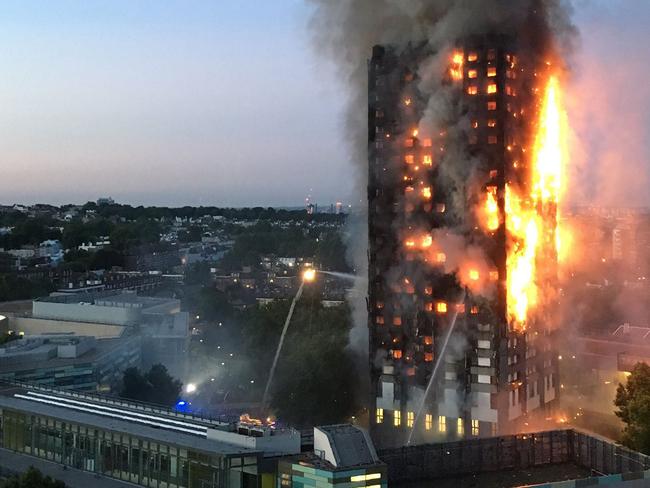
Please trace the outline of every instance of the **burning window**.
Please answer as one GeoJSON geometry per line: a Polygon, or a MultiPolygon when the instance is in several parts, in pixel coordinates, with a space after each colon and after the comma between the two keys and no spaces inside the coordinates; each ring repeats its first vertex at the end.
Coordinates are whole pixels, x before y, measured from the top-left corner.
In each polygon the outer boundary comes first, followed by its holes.
{"type": "Polygon", "coordinates": [[[457,421],[457,432],[458,436],[463,436],[464,434],[464,422],[462,418],[458,418],[457,421]]]}
{"type": "Polygon", "coordinates": [[[488,144],[493,145],[493,144],[497,144],[498,140],[497,136],[495,135],[489,135],[488,138],[488,144]]]}
{"type": "Polygon", "coordinates": [[[432,415],[430,414],[425,414],[425,429],[428,431],[432,429],[433,419],[432,415]]]}
{"type": "Polygon", "coordinates": [[[423,158],[423,165],[428,166],[432,166],[432,156],[430,155],[424,155],[423,158]]]}
{"type": "Polygon", "coordinates": [[[422,146],[425,147],[432,147],[432,139],[430,138],[425,138],[422,142],[422,146]]]}
{"type": "Polygon", "coordinates": [[[394,425],[395,427],[399,427],[401,424],[401,411],[397,410],[395,410],[394,413],[394,425]]]}
{"type": "Polygon", "coordinates": [[[381,310],[382,309],[384,308],[384,302],[380,301],[377,301],[376,304],[376,308],[381,310]]]}
{"type": "Polygon", "coordinates": [[[514,88],[513,89],[510,85],[506,85],[505,89],[506,95],[513,96],[513,97],[516,96],[516,92],[514,88]]]}
{"type": "Polygon", "coordinates": [[[405,147],[409,148],[414,146],[414,139],[410,138],[406,138],[408,139],[405,139],[405,147]]]}
{"type": "Polygon", "coordinates": [[[393,325],[397,326],[401,326],[402,324],[402,320],[401,316],[395,316],[393,319],[393,325]]]}
{"type": "Polygon", "coordinates": [[[405,246],[408,248],[412,248],[415,247],[415,241],[412,239],[407,239],[405,242],[405,246]]]}
{"type": "Polygon", "coordinates": [[[478,87],[476,86],[468,86],[467,89],[467,94],[470,95],[477,95],[478,93],[478,87]]]}
{"type": "Polygon", "coordinates": [[[407,427],[413,427],[414,421],[414,412],[409,411],[408,413],[407,411],[407,427]]]}
{"type": "Polygon", "coordinates": [[[431,302],[427,302],[425,305],[425,311],[430,312],[434,311],[433,310],[433,303],[431,302]]]}
{"type": "Polygon", "coordinates": [[[436,206],[436,212],[439,213],[444,213],[446,209],[446,205],[443,203],[437,203],[436,206]]]}
{"type": "Polygon", "coordinates": [[[424,290],[425,294],[428,295],[432,295],[433,292],[433,288],[430,286],[426,286],[424,290]]]}
{"type": "Polygon", "coordinates": [[[451,58],[449,72],[452,79],[458,81],[462,80],[463,75],[463,71],[464,57],[462,51],[454,52],[451,58]]]}
{"type": "Polygon", "coordinates": [[[433,353],[429,352],[425,352],[427,353],[424,353],[424,361],[427,362],[432,362],[433,360],[433,353]]]}
{"type": "Polygon", "coordinates": [[[468,71],[468,78],[472,79],[477,78],[478,73],[477,70],[473,69],[469,70],[468,71]]]}
{"type": "Polygon", "coordinates": [[[478,436],[479,434],[479,420],[473,419],[472,418],[471,425],[471,430],[472,436],[478,436]]]}
{"type": "Polygon", "coordinates": [[[474,62],[478,60],[478,54],[475,52],[470,52],[467,57],[467,61],[470,62],[474,62]]]}
{"type": "Polygon", "coordinates": [[[456,309],[457,313],[462,314],[464,314],[466,309],[465,308],[465,304],[463,303],[458,303],[460,304],[456,304],[456,309]]]}
{"type": "Polygon", "coordinates": [[[423,197],[424,198],[428,200],[432,198],[432,191],[430,187],[424,187],[421,192],[421,193],[423,197]]]}
{"type": "Polygon", "coordinates": [[[497,122],[496,119],[489,119],[487,123],[487,126],[491,128],[493,128],[497,126],[497,122]]]}
{"type": "Polygon", "coordinates": [[[409,164],[414,164],[414,155],[410,154],[406,155],[405,156],[405,163],[411,165],[409,164]]]}
{"type": "Polygon", "coordinates": [[[473,281],[478,281],[480,277],[480,275],[479,271],[475,269],[471,269],[469,272],[469,279],[473,281]]]}
{"type": "Polygon", "coordinates": [[[398,349],[392,351],[392,357],[395,359],[401,359],[402,357],[402,351],[398,349]]]}
{"type": "Polygon", "coordinates": [[[477,306],[472,306],[470,312],[472,314],[478,314],[479,310],[477,306]]]}
{"type": "Polygon", "coordinates": [[[431,336],[424,336],[423,339],[424,344],[427,345],[432,345],[433,343],[433,337],[431,336]]]}
{"type": "Polygon", "coordinates": [[[498,170],[494,169],[495,170],[490,170],[489,174],[489,178],[492,179],[496,178],[498,175],[498,170]]]}
{"type": "Polygon", "coordinates": [[[412,104],[412,100],[411,98],[407,98],[404,100],[404,104],[407,106],[410,106],[412,104]]]}
{"type": "Polygon", "coordinates": [[[471,123],[471,127],[475,129],[479,127],[479,123],[478,120],[473,120],[471,123]]]}
{"type": "Polygon", "coordinates": [[[516,72],[512,70],[507,70],[506,73],[506,78],[511,79],[516,79],[516,72]]]}
{"type": "Polygon", "coordinates": [[[438,301],[440,302],[436,302],[436,312],[442,314],[447,313],[447,303],[442,301],[438,301]]]}
{"type": "Polygon", "coordinates": [[[494,77],[497,75],[497,71],[496,67],[493,67],[491,66],[487,68],[487,76],[490,77],[494,77]]]}
{"type": "Polygon", "coordinates": [[[414,191],[414,188],[411,186],[407,186],[405,189],[405,193],[410,193],[414,191]]]}
{"type": "Polygon", "coordinates": [[[376,423],[379,424],[383,423],[384,417],[384,412],[383,408],[377,408],[376,411],[376,423]]]}
{"type": "Polygon", "coordinates": [[[430,235],[426,235],[422,237],[421,242],[421,247],[426,249],[427,248],[431,246],[433,242],[432,236],[430,235]]]}
{"type": "Polygon", "coordinates": [[[379,325],[383,325],[385,322],[385,320],[383,316],[377,316],[375,322],[379,325]]]}
{"type": "Polygon", "coordinates": [[[489,276],[491,281],[498,281],[499,279],[499,272],[495,270],[494,271],[490,271],[489,276]]]}
{"type": "Polygon", "coordinates": [[[446,254],[441,252],[436,254],[436,261],[439,263],[445,263],[446,261],[446,254]]]}
{"type": "Polygon", "coordinates": [[[497,102],[495,101],[491,101],[487,102],[487,110],[489,111],[493,111],[497,109],[497,102]]]}
{"type": "Polygon", "coordinates": [[[488,94],[492,94],[497,93],[497,85],[494,83],[492,83],[487,85],[487,92],[488,94]]]}

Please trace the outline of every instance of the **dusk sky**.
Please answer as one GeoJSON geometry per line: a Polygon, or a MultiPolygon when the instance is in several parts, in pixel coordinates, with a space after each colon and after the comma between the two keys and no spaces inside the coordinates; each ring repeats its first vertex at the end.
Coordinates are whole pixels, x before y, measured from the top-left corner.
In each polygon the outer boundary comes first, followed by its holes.
{"type": "MultiPolygon", "coordinates": [[[[341,127],[345,85],[335,79],[332,67],[313,56],[307,25],[310,10],[302,0],[275,0],[251,2],[228,0],[1,0],[0,5],[0,168],[0,203],[81,203],[107,195],[123,203],[162,205],[300,205],[309,192],[317,203],[353,200],[350,168],[341,127]]],[[[607,192],[612,204],[631,194],[637,204],[648,204],[647,177],[650,89],[647,82],[650,45],[645,41],[650,20],[650,2],[639,0],[577,0],[575,20],[582,32],[576,79],[576,130],[581,141],[580,169],[589,175],[580,191],[587,198],[594,192],[607,192]],[[630,190],[604,180],[614,164],[617,172],[636,171],[636,186],[630,190]],[[585,110],[585,94],[589,94],[590,110],[585,110]],[[599,145],[585,144],[593,138],[599,145]]]]}

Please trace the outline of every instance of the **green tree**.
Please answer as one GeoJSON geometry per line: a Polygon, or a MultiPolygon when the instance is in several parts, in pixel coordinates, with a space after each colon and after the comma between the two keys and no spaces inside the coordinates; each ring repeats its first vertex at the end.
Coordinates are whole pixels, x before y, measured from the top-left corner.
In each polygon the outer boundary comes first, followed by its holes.
{"type": "Polygon", "coordinates": [[[123,376],[122,384],[121,397],[133,400],[159,404],[169,406],[173,406],[179,398],[182,388],[182,383],[178,380],[169,375],[166,367],[160,363],[152,366],[146,374],[142,374],[139,369],[134,367],[126,369],[123,376]]]}
{"type": "Polygon", "coordinates": [[[623,444],[646,454],[650,454],[650,366],[644,363],[637,363],[629,376],[625,385],[619,384],[614,404],[619,408],[615,413],[625,424],[622,440],[623,444]]]}
{"type": "Polygon", "coordinates": [[[66,486],[64,482],[60,480],[54,480],[49,476],[45,476],[37,469],[31,466],[26,472],[18,476],[13,476],[7,479],[2,488],[65,488],[66,486]]]}

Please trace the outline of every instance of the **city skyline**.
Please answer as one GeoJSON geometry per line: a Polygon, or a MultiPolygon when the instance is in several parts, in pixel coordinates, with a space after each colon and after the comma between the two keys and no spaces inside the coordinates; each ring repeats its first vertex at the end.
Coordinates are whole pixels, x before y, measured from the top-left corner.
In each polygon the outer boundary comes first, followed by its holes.
{"type": "MultiPolygon", "coordinates": [[[[337,80],[335,70],[312,52],[308,27],[310,5],[298,0],[284,0],[250,9],[235,2],[108,2],[60,2],[54,7],[41,2],[6,2],[1,8],[6,55],[0,99],[2,103],[0,151],[3,155],[3,190],[0,203],[81,203],[107,195],[122,203],[152,205],[299,206],[310,193],[314,202],[329,203],[339,200],[352,203],[366,198],[356,188],[342,125],[346,80],[337,80]]],[[[577,140],[586,140],[574,155],[586,183],[574,189],[576,203],[589,203],[595,193],[604,204],[647,205],[647,173],[648,88],[638,83],[647,68],[633,60],[645,58],[650,48],[642,41],[650,7],[627,0],[575,2],[576,21],[582,36],[575,57],[574,97],[600,95],[598,111],[584,112],[584,103],[570,113],[577,140]],[[619,55],[631,45],[638,46],[638,55],[623,59],[619,55]],[[611,126],[611,113],[623,110],[624,116],[611,126]],[[635,171],[635,182],[622,181],[620,175],[635,171]]]]}

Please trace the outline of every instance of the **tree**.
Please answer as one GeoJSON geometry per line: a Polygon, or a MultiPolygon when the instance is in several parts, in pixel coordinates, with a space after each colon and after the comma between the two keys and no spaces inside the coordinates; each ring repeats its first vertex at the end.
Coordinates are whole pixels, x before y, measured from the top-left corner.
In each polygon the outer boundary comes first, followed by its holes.
{"type": "Polygon", "coordinates": [[[619,384],[614,404],[619,408],[615,413],[625,424],[622,440],[623,444],[646,454],[650,454],[650,366],[644,363],[637,363],[628,378],[626,385],[619,384]]]}
{"type": "Polygon", "coordinates": [[[31,466],[26,472],[19,476],[12,476],[4,483],[3,488],[65,488],[66,486],[64,482],[60,480],[54,480],[49,476],[45,476],[37,469],[31,466]]]}
{"type": "Polygon", "coordinates": [[[122,389],[120,393],[121,397],[133,400],[159,404],[169,406],[173,406],[179,398],[182,388],[182,383],[178,380],[169,375],[166,367],[160,363],[152,366],[148,373],[143,375],[138,368],[132,367],[125,370],[122,382],[122,389]]]}

